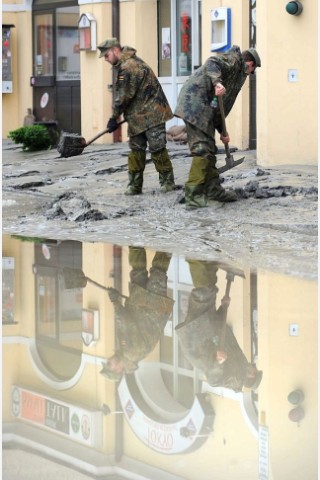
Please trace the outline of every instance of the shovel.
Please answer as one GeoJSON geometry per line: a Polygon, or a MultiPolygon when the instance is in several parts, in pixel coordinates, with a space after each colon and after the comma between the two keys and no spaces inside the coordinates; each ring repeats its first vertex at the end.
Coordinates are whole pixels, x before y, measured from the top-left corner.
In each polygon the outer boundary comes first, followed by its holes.
{"type": "MultiPolygon", "coordinates": [[[[87,283],[91,283],[97,287],[109,292],[115,291],[114,287],[107,287],[86,276],[82,270],[77,268],[68,267],[64,267],[59,270],[58,274],[58,278],[60,279],[61,288],[66,290],[71,289],[81,288],[81,289],[86,287],[87,283]]],[[[128,298],[124,295],[123,295],[116,291],[117,296],[123,297],[124,298],[128,298]]]]}
{"type": "MultiPolygon", "coordinates": [[[[236,160],[233,159],[233,157],[230,152],[229,145],[228,143],[224,145],[225,149],[226,156],[225,161],[225,165],[219,168],[218,169],[219,173],[222,173],[242,163],[243,162],[245,157],[241,157],[240,159],[236,160]]],[[[227,132],[225,118],[222,96],[218,96],[218,100],[220,112],[222,123],[222,134],[223,136],[227,136],[227,132]]]]}
{"type": "MultiPolygon", "coordinates": [[[[80,155],[83,152],[84,148],[88,146],[103,135],[107,133],[111,133],[108,128],[98,134],[87,142],[83,137],[77,134],[63,133],[58,144],[57,149],[61,156],[66,158],[68,157],[80,155]]],[[[125,122],[125,119],[118,124],[118,127],[125,122]]]]}

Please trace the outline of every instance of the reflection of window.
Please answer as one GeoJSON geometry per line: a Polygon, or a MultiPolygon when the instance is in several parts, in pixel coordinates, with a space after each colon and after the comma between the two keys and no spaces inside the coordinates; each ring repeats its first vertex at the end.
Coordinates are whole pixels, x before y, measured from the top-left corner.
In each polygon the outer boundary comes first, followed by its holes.
{"type": "Polygon", "coordinates": [[[42,14],[35,16],[35,26],[34,30],[35,40],[35,56],[34,61],[35,75],[46,75],[46,76],[54,74],[53,69],[53,18],[52,14],[42,14]]]}
{"type": "Polygon", "coordinates": [[[38,312],[39,316],[38,331],[37,330],[38,335],[53,338],[55,338],[56,334],[56,325],[55,321],[56,317],[56,282],[54,277],[39,275],[37,279],[37,283],[36,290],[38,301],[38,312]]]}
{"type": "Polygon", "coordinates": [[[82,246],[80,242],[67,241],[56,244],[43,244],[35,246],[35,263],[32,269],[35,275],[36,299],[36,343],[38,352],[43,363],[46,367],[56,378],[65,379],[71,378],[80,366],[83,345],[82,338],[82,314],[83,300],[82,289],[78,283],[66,283],[62,270],[66,267],[77,272],[82,269],[82,246]]]}
{"type": "Polygon", "coordinates": [[[2,260],[2,323],[5,324],[15,323],[14,320],[14,257],[3,257],[2,260]]]}

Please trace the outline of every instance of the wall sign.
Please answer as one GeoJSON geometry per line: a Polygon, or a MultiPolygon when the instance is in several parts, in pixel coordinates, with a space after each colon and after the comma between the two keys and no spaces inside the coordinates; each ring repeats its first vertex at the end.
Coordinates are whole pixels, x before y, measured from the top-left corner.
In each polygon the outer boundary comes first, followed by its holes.
{"type": "Polygon", "coordinates": [[[3,25],[2,28],[2,93],[13,93],[12,70],[12,57],[11,53],[12,49],[11,42],[11,29],[15,25],[3,25]]]}
{"type": "Polygon", "coordinates": [[[49,95],[46,91],[42,96],[40,100],[40,106],[42,109],[46,108],[47,104],[48,106],[49,99],[49,95]]]}
{"type": "Polygon", "coordinates": [[[33,424],[39,427],[69,438],[70,439],[89,446],[98,447],[102,447],[102,412],[81,408],[76,406],[45,395],[40,394],[12,384],[11,395],[11,408],[12,414],[19,419],[33,424]]]}
{"type": "Polygon", "coordinates": [[[122,379],[118,387],[118,392],[124,415],[128,423],[135,434],[143,443],[153,450],[166,455],[179,454],[183,452],[192,451],[200,447],[207,439],[211,431],[214,417],[214,413],[211,405],[205,401],[205,395],[200,394],[195,397],[194,402],[190,410],[186,410],[181,419],[181,413],[175,422],[169,423],[164,420],[159,419],[158,415],[153,418],[150,413],[150,406],[146,405],[141,395],[137,394],[137,387],[133,379],[125,376],[122,379]]]}
{"type": "Polygon", "coordinates": [[[95,343],[95,341],[99,339],[100,322],[99,315],[99,310],[82,309],[82,336],[83,342],[87,347],[95,343]]]}
{"type": "Polygon", "coordinates": [[[96,21],[94,17],[91,13],[83,13],[80,18],[78,24],[79,32],[80,46],[80,50],[96,51],[96,21]]]}

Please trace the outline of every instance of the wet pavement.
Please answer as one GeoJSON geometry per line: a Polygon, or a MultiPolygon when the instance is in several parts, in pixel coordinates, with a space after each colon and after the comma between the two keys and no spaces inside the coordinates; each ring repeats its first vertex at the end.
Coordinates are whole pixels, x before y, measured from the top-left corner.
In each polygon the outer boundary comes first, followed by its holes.
{"type": "MultiPolygon", "coordinates": [[[[318,187],[316,166],[287,166],[263,168],[257,165],[254,151],[233,151],[234,160],[245,155],[244,163],[223,174],[225,188],[235,188],[239,198],[238,202],[230,204],[211,202],[207,208],[188,212],[180,201],[183,196],[183,186],[187,178],[191,160],[187,146],[168,142],[168,149],[173,162],[177,189],[165,195],[160,193],[157,173],[149,159],[145,170],[143,195],[132,197],[123,195],[127,182],[127,144],[89,145],[81,155],[64,159],[56,151],[29,153],[23,152],[21,147],[4,140],[3,147],[3,232],[37,237],[66,239],[71,238],[86,241],[107,241],[121,245],[139,245],[204,259],[211,259],[234,262],[241,268],[263,269],[315,279],[317,275],[317,253],[318,187]]],[[[218,166],[224,165],[225,154],[220,151],[218,166]]]]}
{"type": "Polygon", "coordinates": [[[252,480],[317,479],[318,383],[317,281],[304,276],[284,274],[266,269],[239,268],[238,262],[203,259],[195,253],[190,256],[158,249],[99,241],[49,238],[4,234],[2,240],[3,255],[2,396],[3,446],[3,480],[79,479],[204,480],[252,480]]]}
{"type": "MultiPolygon", "coordinates": [[[[56,151],[27,153],[6,140],[3,144],[2,220],[3,280],[2,292],[3,476],[5,480],[81,479],[220,480],[317,479],[318,389],[317,219],[317,168],[310,166],[258,167],[254,151],[232,151],[235,159],[245,155],[245,163],[223,174],[224,185],[235,189],[239,199],[235,204],[210,203],[206,209],[187,211],[181,200],[191,160],[187,146],[167,143],[174,167],[177,189],[161,195],[157,175],[150,159],[146,165],[143,195],[131,198],[123,195],[127,182],[127,144],[91,145],[79,156],[63,159],[56,151]],[[111,363],[118,372],[110,375],[111,363]]],[[[225,154],[219,153],[219,166],[223,166],[225,154]]]]}

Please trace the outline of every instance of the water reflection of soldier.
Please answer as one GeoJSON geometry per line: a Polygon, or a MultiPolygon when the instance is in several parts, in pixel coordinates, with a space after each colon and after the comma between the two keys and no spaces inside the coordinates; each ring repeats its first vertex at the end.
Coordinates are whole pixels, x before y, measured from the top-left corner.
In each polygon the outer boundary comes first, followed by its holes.
{"type": "Polygon", "coordinates": [[[115,289],[109,289],[109,296],[114,305],[116,333],[116,349],[114,355],[109,358],[101,373],[108,378],[114,380],[120,379],[123,373],[130,373],[138,369],[138,362],[149,354],[155,347],[158,342],[173,308],[174,301],[167,296],[167,272],[172,255],[162,252],[156,252],[153,259],[149,275],[146,266],[146,253],[144,248],[136,247],[129,247],[129,263],[132,268],[130,273],[129,294],[122,306],[120,293],[115,289]]]}
{"type": "Polygon", "coordinates": [[[236,392],[241,391],[245,387],[255,390],[261,382],[262,372],[258,371],[255,364],[248,362],[237,341],[230,327],[226,323],[227,312],[230,302],[229,294],[231,283],[234,278],[234,273],[227,272],[227,284],[225,294],[218,309],[216,307],[217,285],[217,272],[220,266],[215,262],[196,261],[188,260],[194,288],[190,294],[187,315],[185,321],[176,327],[180,345],[185,356],[193,366],[203,371],[210,386],[230,388],[236,392]]]}

